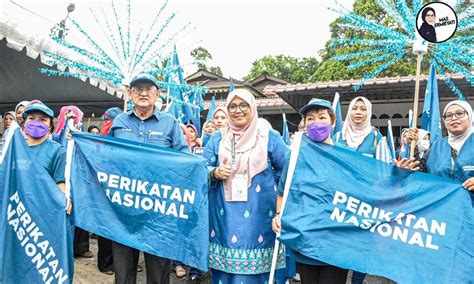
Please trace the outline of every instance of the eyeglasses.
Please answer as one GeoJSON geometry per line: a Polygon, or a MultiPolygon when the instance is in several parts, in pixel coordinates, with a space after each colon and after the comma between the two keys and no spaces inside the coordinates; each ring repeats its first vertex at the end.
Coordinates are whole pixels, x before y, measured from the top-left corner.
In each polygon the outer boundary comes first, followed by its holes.
{"type": "Polygon", "coordinates": [[[154,86],[151,86],[147,87],[133,87],[131,88],[131,92],[136,95],[140,94],[145,91],[147,94],[151,94],[157,91],[157,88],[154,86]]]}
{"type": "Polygon", "coordinates": [[[435,17],[435,14],[426,14],[425,18],[426,17],[435,17]]]}
{"type": "Polygon", "coordinates": [[[234,104],[232,104],[228,106],[228,112],[231,113],[235,113],[237,110],[238,107],[242,112],[246,112],[249,108],[250,107],[249,105],[245,103],[242,103],[238,105],[234,104]]]}
{"type": "Polygon", "coordinates": [[[463,118],[466,115],[467,111],[456,111],[455,113],[451,113],[449,112],[442,116],[445,121],[449,121],[453,120],[454,116],[459,119],[463,118]]]}

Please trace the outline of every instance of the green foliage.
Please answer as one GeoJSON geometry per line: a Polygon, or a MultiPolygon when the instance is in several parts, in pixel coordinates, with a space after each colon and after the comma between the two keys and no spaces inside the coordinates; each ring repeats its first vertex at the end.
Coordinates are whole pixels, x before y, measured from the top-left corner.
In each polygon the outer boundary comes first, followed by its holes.
{"type": "Polygon", "coordinates": [[[311,76],[316,70],[319,64],[318,60],[313,57],[297,58],[290,56],[279,55],[275,56],[266,56],[253,62],[249,74],[243,80],[250,81],[262,75],[267,74],[274,76],[293,83],[306,83],[311,81],[311,76]]]}
{"type": "Polygon", "coordinates": [[[212,60],[212,56],[210,52],[206,49],[202,47],[198,47],[194,49],[193,49],[190,54],[194,59],[199,69],[203,69],[222,76],[224,74],[219,66],[208,66],[210,60],[212,60]]]}
{"type": "Polygon", "coordinates": [[[210,67],[208,71],[209,71],[213,73],[218,75],[223,76],[223,73],[220,67],[218,66],[214,66],[210,67]]]}
{"type": "Polygon", "coordinates": [[[209,60],[212,60],[212,56],[208,50],[202,47],[198,47],[194,49],[193,49],[190,54],[195,60],[196,63],[199,69],[203,69],[207,70],[207,65],[206,65],[209,60]]]}
{"type": "MultiPolygon", "coordinates": [[[[328,48],[334,38],[358,37],[372,39],[377,37],[361,34],[360,32],[339,27],[337,24],[342,22],[341,18],[337,18],[334,22],[330,24],[331,38],[326,44],[324,49],[320,52],[322,61],[319,67],[312,76],[312,81],[342,80],[363,78],[365,74],[370,72],[376,69],[378,64],[371,64],[355,69],[349,69],[346,63],[337,62],[330,59],[334,55],[363,50],[366,47],[358,46],[340,46],[333,48],[328,48]]],[[[381,7],[377,5],[374,0],[355,0],[353,7],[353,12],[375,22],[388,26],[396,28],[397,26],[394,20],[387,16],[381,7]]],[[[410,56],[412,50],[406,50],[408,55],[381,73],[378,77],[390,76],[404,76],[416,74],[416,55],[410,56]]],[[[422,70],[427,73],[429,68],[423,66],[422,70]]],[[[366,58],[360,58],[361,60],[366,58]]]]}

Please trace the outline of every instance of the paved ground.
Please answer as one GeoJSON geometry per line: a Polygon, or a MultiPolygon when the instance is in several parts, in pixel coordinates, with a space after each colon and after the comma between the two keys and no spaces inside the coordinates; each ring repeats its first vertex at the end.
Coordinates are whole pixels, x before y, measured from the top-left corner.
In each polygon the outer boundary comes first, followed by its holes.
{"type": "MultiPolygon", "coordinates": [[[[91,258],[77,258],[75,261],[75,268],[74,283],[79,284],[87,284],[91,283],[104,284],[110,284],[114,283],[114,276],[101,273],[97,268],[97,240],[90,238],[90,249],[95,256],[91,258]]],[[[377,277],[367,276],[364,283],[371,284],[394,284],[394,282],[377,277]]],[[[144,271],[137,273],[137,284],[142,284],[146,283],[145,278],[145,268],[143,256],[142,254],[140,257],[140,263],[144,270],[144,271]]],[[[184,284],[197,283],[189,280],[176,278],[174,272],[171,272],[171,284],[184,284]]],[[[211,283],[209,274],[207,273],[199,283],[206,284],[211,283]]],[[[349,278],[346,284],[350,284],[349,278]]],[[[300,282],[291,282],[295,284],[300,282]]]]}

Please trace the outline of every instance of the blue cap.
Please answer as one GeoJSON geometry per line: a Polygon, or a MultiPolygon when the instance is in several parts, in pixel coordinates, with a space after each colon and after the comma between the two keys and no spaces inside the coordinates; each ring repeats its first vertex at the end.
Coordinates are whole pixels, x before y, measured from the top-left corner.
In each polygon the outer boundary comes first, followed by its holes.
{"type": "Polygon", "coordinates": [[[313,98],[312,98],[309,103],[302,107],[299,112],[300,114],[300,115],[304,116],[309,109],[314,108],[326,108],[334,112],[332,105],[329,101],[323,99],[313,98]]]}
{"type": "Polygon", "coordinates": [[[26,106],[22,115],[23,119],[26,119],[29,112],[36,111],[42,112],[43,113],[52,118],[54,118],[54,114],[53,110],[46,106],[45,104],[38,100],[33,100],[26,106]]]}
{"type": "Polygon", "coordinates": [[[147,73],[140,73],[134,77],[130,83],[130,87],[132,87],[136,85],[141,82],[148,82],[154,85],[158,88],[159,88],[159,86],[158,82],[155,77],[147,73]]]}

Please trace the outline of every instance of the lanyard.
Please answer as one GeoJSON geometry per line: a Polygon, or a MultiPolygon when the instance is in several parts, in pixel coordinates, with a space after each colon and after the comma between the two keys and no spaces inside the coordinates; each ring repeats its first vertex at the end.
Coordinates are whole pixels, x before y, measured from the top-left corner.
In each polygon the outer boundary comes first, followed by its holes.
{"type": "Polygon", "coordinates": [[[233,134],[231,142],[231,155],[232,159],[231,164],[233,170],[234,170],[236,165],[236,161],[235,144],[235,134],[233,134]]]}

